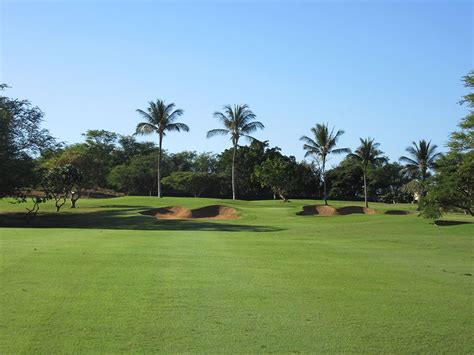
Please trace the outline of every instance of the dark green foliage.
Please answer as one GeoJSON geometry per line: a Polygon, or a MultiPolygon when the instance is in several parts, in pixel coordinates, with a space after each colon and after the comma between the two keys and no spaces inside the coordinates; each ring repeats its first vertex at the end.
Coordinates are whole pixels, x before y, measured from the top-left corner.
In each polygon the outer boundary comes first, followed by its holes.
{"type": "Polygon", "coordinates": [[[256,166],[254,174],[257,181],[264,187],[270,188],[274,194],[278,196],[285,201],[287,200],[288,194],[296,189],[295,185],[298,179],[297,164],[293,156],[290,158],[282,156],[276,156],[266,160],[259,165],[256,166]]]}
{"type": "Polygon", "coordinates": [[[85,138],[85,144],[83,154],[87,160],[87,164],[90,168],[86,170],[91,170],[91,174],[87,174],[87,177],[90,183],[95,187],[105,188],[107,184],[106,178],[108,173],[113,166],[114,161],[111,159],[116,148],[116,145],[118,141],[118,134],[104,130],[89,130],[83,135],[85,138]]]}
{"type": "Polygon", "coordinates": [[[157,176],[156,172],[157,158],[155,153],[144,155],[137,155],[131,158],[130,161],[124,164],[115,166],[110,172],[107,177],[107,179],[109,186],[117,190],[128,194],[145,195],[151,195],[155,189],[157,176]]]}
{"type": "MultiPolygon", "coordinates": [[[[368,168],[367,172],[368,184],[368,200],[382,202],[390,203],[411,202],[411,192],[405,191],[404,187],[410,180],[402,171],[402,166],[397,163],[384,162],[381,164],[376,164],[368,168]]],[[[327,177],[330,197],[336,199],[360,199],[364,193],[363,189],[364,185],[363,180],[363,171],[357,161],[352,156],[348,156],[336,167],[327,171],[327,177]]]]}
{"type": "MultiPolygon", "coordinates": [[[[441,208],[445,211],[453,210],[461,210],[471,215],[474,215],[474,113],[472,109],[474,108],[474,95],[472,92],[463,97],[460,104],[467,104],[470,110],[467,116],[460,121],[458,131],[452,133],[448,145],[450,149],[446,155],[437,161],[436,168],[436,174],[428,191],[428,199],[423,209],[437,209],[441,208]]],[[[465,86],[470,89],[474,88],[474,70],[467,75],[463,79],[465,86]]]]}
{"type": "Polygon", "coordinates": [[[409,182],[409,178],[402,172],[403,167],[397,163],[388,163],[368,169],[368,177],[369,183],[368,185],[369,199],[387,203],[394,203],[411,202],[411,198],[410,194],[403,191],[403,186],[409,182]]]}
{"type": "Polygon", "coordinates": [[[180,193],[189,194],[195,197],[199,197],[207,191],[212,191],[220,183],[219,178],[216,174],[211,174],[203,172],[183,171],[177,171],[172,173],[166,177],[162,180],[163,185],[171,188],[175,191],[180,193]]]}
{"type": "Polygon", "coordinates": [[[327,185],[328,183],[329,197],[337,199],[356,199],[363,194],[363,176],[362,171],[352,157],[347,157],[336,167],[327,171],[326,175],[327,185]]]}
{"type": "Polygon", "coordinates": [[[433,184],[427,193],[430,197],[437,205],[445,210],[451,210],[456,209],[464,211],[472,216],[474,213],[474,152],[470,152],[463,154],[452,151],[438,161],[437,173],[433,180],[433,184]]]}
{"type": "Polygon", "coordinates": [[[442,214],[439,205],[436,201],[435,198],[434,199],[432,195],[430,196],[426,196],[420,199],[419,204],[420,216],[429,219],[436,219],[440,218],[442,214]]]}
{"type": "MultiPolygon", "coordinates": [[[[30,102],[26,100],[13,99],[5,96],[0,96],[0,197],[9,196],[14,196],[25,193],[21,191],[33,187],[37,183],[35,171],[35,165],[34,157],[43,152],[57,147],[57,143],[47,130],[43,129],[41,125],[44,115],[42,111],[37,107],[32,106],[30,102]]],[[[4,90],[8,86],[1,84],[0,90],[4,90]]]]}
{"type": "Polygon", "coordinates": [[[120,136],[118,139],[118,147],[115,148],[112,154],[112,157],[114,166],[126,163],[131,160],[134,156],[141,155],[146,155],[152,153],[157,153],[156,145],[151,142],[138,142],[133,134],[132,136],[120,136]]]}
{"type": "Polygon", "coordinates": [[[235,160],[239,163],[235,168],[235,182],[239,189],[239,194],[240,198],[254,198],[258,196],[270,196],[269,189],[264,189],[257,183],[253,179],[255,167],[280,150],[277,148],[268,148],[268,143],[255,140],[248,146],[238,146],[234,152],[233,148],[225,150],[218,156],[217,169],[221,175],[228,177],[228,181],[224,186],[226,191],[228,191],[227,196],[231,196],[232,192],[232,187],[231,183],[232,177],[232,163],[235,153],[235,160]]]}

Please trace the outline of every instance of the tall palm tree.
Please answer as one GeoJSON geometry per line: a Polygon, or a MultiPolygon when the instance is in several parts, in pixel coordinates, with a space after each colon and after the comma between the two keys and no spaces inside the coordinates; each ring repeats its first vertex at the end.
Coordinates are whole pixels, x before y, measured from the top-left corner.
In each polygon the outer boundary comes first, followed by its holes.
{"type": "Polygon", "coordinates": [[[436,153],[437,145],[431,145],[431,141],[427,141],[423,139],[417,143],[413,141],[411,146],[407,147],[406,150],[409,154],[409,157],[405,156],[401,156],[399,160],[405,164],[404,170],[412,173],[419,179],[421,187],[421,195],[423,196],[425,192],[425,182],[429,175],[429,170],[435,166],[436,159],[441,156],[441,153],[436,153]]]}
{"type": "Polygon", "coordinates": [[[139,109],[135,110],[147,121],[141,122],[137,125],[135,134],[144,135],[153,133],[157,133],[159,138],[158,162],[157,169],[157,196],[162,198],[161,189],[161,170],[160,172],[162,157],[162,144],[163,138],[166,134],[166,132],[174,131],[179,132],[183,131],[188,132],[189,128],[185,123],[175,122],[178,117],[182,115],[184,111],[181,109],[175,109],[175,103],[166,104],[164,100],[157,99],[157,102],[150,101],[149,106],[146,111],[139,109]]]}
{"type": "Polygon", "coordinates": [[[367,180],[367,174],[369,166],[388,161],[385,157],[381,156],[384,153],[377,148],[381,145],[373,140],[375,139],[368,138],[364,139],[360,138],[361,145],[355,150],[355,153],[351,153],[350,156],[357,160],[361,165],[363,171],[364,191],[365,203],[365,207],[368,207],[367,180]]]}
{"type": "Polygon", "coordinates": [[[207,132],[207,138],[208,138],[218,135],[225,135],[230,134],[231,141],[233,146],[232,167],[232,194],[234,201],[236,198],[235,169],[235,160],[238,143],[241,137],[245,137],[251,141],[256,139],[249,135],[259,129],[263,129],[264,125],[260,121],[255,121],[256,116],[245,103],[244,105],[235,105],[232,107],[226,104],[223,108],[223,112],[215,112],[213,116],[223,123],[224,128],[220,129],[213,129],[207,132]]]}
{"type": "Polygon", "coordinates": [[[324,201],[327,206],[327,193],[325,172],[325,168],[327,157],[331,153],[335,154],[350,153],[350,149],[346,148],[342,148],[336,149],[338,139],[345,133],[342,129],[334,133],[335,127],[330,132],[327,124],[316,124],[316,126],[310,129],[314,138],[311,138],[307,136],[303,136],[299,139],[304,142],[303,149],[306,150],[305,157],[312,156],[321,159],[321,176],[323,180],[324,192],[324,201]]]}

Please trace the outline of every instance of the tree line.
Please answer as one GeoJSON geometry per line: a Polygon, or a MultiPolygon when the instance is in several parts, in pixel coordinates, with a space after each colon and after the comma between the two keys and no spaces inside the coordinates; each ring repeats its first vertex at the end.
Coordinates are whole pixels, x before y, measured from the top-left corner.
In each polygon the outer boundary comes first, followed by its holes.
{"type": "MultiPolygon", "coordinates": [[[[208,131],[207,138],[222,135],[230,136],[230,147],[219,154],[188,151],[170,153],[164,149],[164,138],[171,132],[188,132],[190,127],[178,120],[185,111],[162,100],[151,101],[145,111],[138,108],[137,112],[141,119],[132,135],[124,136],[105,130],[90,130],[84,133],[82,143],[66,145],[53,138],[47,129],[42,128],[43,112],[28,101],[0,96],[0,197],[14,197],[21,201],[32,200],[34,205],[30,212],[36,213],[40,203],[48,199],[54,199],[58,212],[68,199],[73,209],[81,196],[106,189],[132,195],[173,195],[252,199],[261,198],[322,198],[327,205],[329,199],[364,200],[366,206],[372,201],[395,203],[419,200],[420,209],[428,216],[435,216],[445,210],[456,209],[473,214],[474,140],[473,136],[474,116],[474,93],[469,93],[459,102],[468,106],[470,110],[467,116],[461,120],[458,131],[451,133],[446,154],[438,153],[436,145],[425,139],[412,143],[398,162],[390,162],[381,149],[381,144],[371,137],[360,138],[360,145],[353,150],[338,145],[345,132],[320,122],[300,138],[306,156],[311,162],[297,161],[295,157],[284,155],[278,147],[270,147],[269,142],[256,140],[251,134],[265,127],[247,105],[224,106],[223,110],[213,114],[222,126],[208,131]],[[328,157],[336,154],[345,154],[343,161],[333,168],[327,169],[328,157]],[[156,134],[158,142],[138,142],[136,135],[156,134]]],[[[474,88],[474,71],[462,78],[467,88],[474,88]]],[[[6,85],[1,85],[0,90],[8,89],[6,85]]]]}

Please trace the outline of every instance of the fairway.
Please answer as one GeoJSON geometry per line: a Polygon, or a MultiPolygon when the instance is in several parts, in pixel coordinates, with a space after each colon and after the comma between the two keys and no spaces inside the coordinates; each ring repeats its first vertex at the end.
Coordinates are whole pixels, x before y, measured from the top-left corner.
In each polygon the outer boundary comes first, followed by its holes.
{"type": "MultiPolygon", "coordinates": [[[[370,204],[378,213],[371,215],[355,214],[331,217],[298,215],[304,206],[316,201],[241,201],[183,198],[121,197],[121,198],[79,200],[77,210],[66,208],[59,214],[54,213],[52,204],[43,207],[36,223],[43,228],[0,228],[0,353],[34,353],[67,352],[262,353],[271,352],[294,353],[324,352],[395,353],[473,353],[473,246],[474,224],[439,227],[413,213],[406,215],[385,215],[386,210],[415,210],[413,205],[370,204]],[[160,220],[139,213],[149,209],[175,205],[191,209],[211,205],[225,205],[236,208],[239,218],[230,220],[160,220]]],[[[24,207],[0,200],[1,211],[21,211],[24,207]]],[[[0,219],[2,225],[15,223],[4,215],[0,219]]],[[[335,208],[358,203],[334,202],[335,208]]],[[[450,215],[446,218],[470,220],[466,217],[450,215]]]]}

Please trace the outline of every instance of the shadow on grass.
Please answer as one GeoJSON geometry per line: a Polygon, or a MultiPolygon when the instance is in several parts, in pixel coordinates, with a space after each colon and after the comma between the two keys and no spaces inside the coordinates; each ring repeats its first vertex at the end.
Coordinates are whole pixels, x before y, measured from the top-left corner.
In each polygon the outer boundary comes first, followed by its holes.
{"type": "Polygon", "coordinates": [[[98,207],[100,208],[119,209],[124,210],[124,209],[129,211],[136,210],[150,209],[150,207],[148,204],[147,206],[141,205],[133,205],[115,204],[112,204],[108,205],[102,205],[98,207]]]}
{"type": "Polygon", "coordinates": [[[73,213],[42,213],[32,220],[28,222],[21,213],[14,213],[0,214],[0,227],[21,228],[67,228],[90,229],[134,230],[143,230],[198,231],[251,232],[271,232],[280,231],[284,229],[269,226],[249,225],[238,223],[230,223],[227,221],[185,220],[158,220],[153,217],[141,215],[137,212],[143,210],[143,206],[130,206],[127,209],[120,205],[121,209],[78,213],[78,211],[73,213]]]}
{"type": "Polygon", "coordinates": [[[434,224],[438,226],[451,226],[467,224],[473,224],[473,222],[465,221],[446,220],[438,220],[434,221],[434,224]]]}

